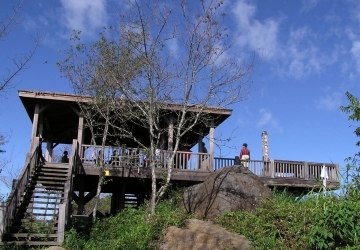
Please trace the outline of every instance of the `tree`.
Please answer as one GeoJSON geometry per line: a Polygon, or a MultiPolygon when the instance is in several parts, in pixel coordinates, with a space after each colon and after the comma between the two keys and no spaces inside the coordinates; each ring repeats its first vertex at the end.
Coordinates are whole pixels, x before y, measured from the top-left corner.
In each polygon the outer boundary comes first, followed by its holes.
{"type": "MultiPolygon", "coordinates": [[[[18,75],[24,70],[28,68],[29,63],[36,51],[41,41],[39,34],[34,38],[30,38],[33,42],[32,48],[24,55],[19,57],[15,55],[14,57],[10,58],[11,64],[8,64],[12,66],[6,69],[7,73],[4,75],[0,81],[0,95],[7,91],[7,90],[16,86],[14,83],[14,78],[18,75]]],[[[0,40],[3,41],[11,34],[20,22],[19,18],[21,13],[24,2],[24,0],[20,0],[13,6],[13,10],[11,13],[0,20],[0,40]]]]}
{"type": "MultiPolygon", "coordinates": [[[[29,63],[36,51],[42,39],[42,37],[37,34],[37,36],[30,39],[34,42],[31,48],[25,55],[19,56],[15,55],[10,59],[9,68],[5,69],[6,73],[1,77],[0,82],[0,97],[5,95],[6,91],[16,86],[14,82],[15,77],[28,68],[29,63]]],[[[24,4],[24,0],[19,0],[13,5],[12,12],[5,16],[0,19],[0,41],[4,42],[6,39],[14,30],[20,23],[20,15],[24,4]]],[[[0,134],[0,146],[3,147],[8,140],[8,136],[4,134],[0,134]]],[[[1,170],[8,164],[11,159],[0,159],[0,168],[1,170]]],[[[0,148],[0,154],[6,152],[4,148],[0,148]]],[[[0,58],[4,60],[6,58],[0,58]]]]}
{"type": "MultiPolygon", "coordinates": [[[[81,86],[81,90],[93,85],[94,80],[97,84],[94,93],[90,93],[91,99],[97,99],[100,92],[101,100],[107,99],[108,104],[113,103],[116,107],[102,117],[112,129],[118,131],[123,137],[131,138],[141,146],[147,148],[152,175],[150,211],[154,215],[156,205],[169,188],[173,169],[174,154],[179,150],[180,143],[186,143],[186,134],[191,131],[201,134],[201,131],[194,131],[194,127],[199,124],[211,124],[208,108],[225,108],[246,98],[249,93],[251,82],[248,77],[254,66],[254,59],[247,63],[240,60],[229,42],[230,34],[224,24],[223,2],[211,0],[194,3],[183,1],[179,2],[147,1],[128,1],[126,11],[119,12],[119,30],[114,30],[117,36],[104,45],[108,46],[105,52],[118,53],[107,56],[117,59],[104,62],[93,55],[89,57],[92,51],[86,50],[81,51],[83,56],[73,57],[74,53],[69,53],[67,58],[61,65],[62,72],[69,78],[73,85],[81,86]],[[160,123],[168,118],[173,128],[173,139],[168,146],[170,161],[161,186],[156,186],[156,149],[162,143],[161,135],[168,132],[160,123]],[[130,127],[126,125],[130,123],[144,127],[149,131],[148,146],[138,140],[130,127]],[[96,70],[91,74],[83,74],[84,66],[75,59],[85,58],[90,62],[95,63],[94,68],[101,68],[101,72],[106,72],[106,78],[96,70]],[[113,119],[107,119],[110,112],[113,119]],[[168,116],[171,109],[172,117],[168,116]]],[[[79,45],[75,48],[84,48],[84,45],[79,45]]],[[[95,116],[91,114],[89,118],[95,116]]]]}
{"type": "MultiPolygon", "coordinates": [[[[348,92],[345,93],[345,94],[347,98],[350,103],[346,106],[341,106],[340,109],[343,113],[349,114],[348,119],[348,120],[353,121],[359,122],[360,120],[360,103],[359,99],[355,97],[355,96],[348,92]]],[[[349,170],[354,170],[352,176],[353,185],[355,186],[357,190],[360,190],[360,179],[359,172],[360,168],[359,166],[360,158],[359,160],[360,155],[360,151],[359,150],[353,157],[349,157],[344,160],[351,163],[347,164],[347,172],[351,171],[349,170]]],[[[356,127],[354,131],[357,137],[360,137],[360,127],[356,127]]],[[[360,146],[360,141],[357,141],[356,146],[360,146]]]]}
{"type": "MultiPolygon", "coordinates": [[[[114,116],[114,110],[116,110],[118,101],[123,94],[120,89],[116,88],[116,84],[123,82],[128,83],[134,76],[140,67],[126,46],[121,46],[114,41],[109,40],[102,34],[100,40],[89,46],[82,44],[75,44],[70,50],[65,52],[67,58],[62,62],[57,63],[66,77],[70,79],[71,85],[75,93],[79,95],[78,104],[81,110],[81,114],[84,118],[85,123],[85,127],[89,128],[92,136],[91,142],[94,146],[94,153],[99,142],[101,146],[101,150],[96,155],[96,161],[99,171],[99,178],[93,210],[93,219],[96,220],[96,213],[101,192],[101,188],[105,180],[104,172],[105,170],[105,162],[104,155],[106,143],[110,138],[124,137],[124,124],[126,124],[126,116],[114,116]],[[84,101],[83,96],[89,97],[84,101]],[[123,121],[120,125],[118,121],[123,121]]],[[[79,41],[79,35],[82,33],[76,30],[72,38],[75,42],[79,41]]],[[[106,28],[103,33],[107,33],[106,28]]]]}

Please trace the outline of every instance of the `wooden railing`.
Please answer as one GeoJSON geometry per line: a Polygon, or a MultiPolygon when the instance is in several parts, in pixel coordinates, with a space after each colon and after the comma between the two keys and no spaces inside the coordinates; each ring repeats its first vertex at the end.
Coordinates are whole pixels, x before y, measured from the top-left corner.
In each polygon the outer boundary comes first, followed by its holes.
{"type": "MultiPolygon", "coordinates": [[[[274,178],[292,178],[308,180],[315,179],[321,179],[321,173],[324,168],[326,174],[329,181],[339,182],[339,167],[337,164],[325,163],[319,163],[307,162],[295,161],[273,160],[266,162],[258,160],[250,160],[247,164],[249,169],[255,174],[259,176],[274,178]]],[[[214,170],[227,166],[231,166],[236,164],[235,159],[229,158],[224,158],[214,157],[214,170]]]]}
{"type": "MultiPolygon", "coordinates": [[[[173,167],[178,169],[195,170],[206,170],[210,171],[212,167],[212,162],[209,153],[203,153],[179,151],[175,152],[171,151],[156,149],[154,157],[155,164],[157,168],[168,168],[172,155],[173,157],[173,167]]],[[[151,161],[148,156],[148,150],[139,148],[115,147],[111,147],[105,146],[103,154],[105,164],[110,164],[116,166],[125,166],[130,165],[136,167],[147,167],[150,165],[151,161]]],[[[83,164],[95,164],[100,159],[100,155],[102,152],[101,146],[87,145],[82,145],[80,158],[83,164]]]]}
{"type": "Polygon", "coordinates": [[[59,205],[58,227],[57,234],[57,242],[62,243],[64,239],[65,226],[70,226],[71,222],[72,206],[72,202],[73,184],[75,173],[78,172],[79,162],[78,148],[78,144],[77,140],[73,140],[72,152],[71,157],[69,163],[69,169],[68,173],[67,180],[64,187],[64,198],[62,204],[59,205]]]}
{"type": "Polygon", "coordinates": [[[23,193],[24,194],[27,184],[30,183],[32,175],[38,162],[39,143],[39,139],[37,136],[32,143],[37,146],[35,146],[33,152],[26,154],[26,160],[25,165],[20,174],[18,179],[16,180],[12,190],[6,202],[2,202],[0,205],[1,206],[0,227],[0,239],[2,242],[2,236],[5,232],[3,231],[11,224],[10,220],[13,219],[16,212],[16,207],[20,204],[23,193]]]}
{"type": "Polygon", "coordinates": [[[235,165],[235,158],[228,158],[214,157],[214,169],[215,171],[219,169],[227,166],[231,166],[235,165]]]}
{"type": "MultiPolygon", "coordinates": [[[[273,160],[266,162],[259,160],[250,160],[247,164],[249,169],[255,174],[259,176],[274,178],[292,178],[308,180],[315,179],[320,179],[324,164],[328,175],[328,180],[339,182],[339,168],[337,164],[295,161],[273,160]]],[[[238,157],[230,158],[214,157],[213,162],[209,153],[186,152],[180,151],[176,152],[156,149],[155,154],[155,164],[157,168],[168,168],[171,157],[174,153],[173,167],[177,169],[215,171],[223,167],[236,165],[241,163],[238,157]]],[[[148,158],[148,152],[146,149],[132,148],[127,148],[125,145],[121,147],[112,147],[106,146],[103,153],[105,164],[111,164],[117,166],[125,166],[130,165],[136,167],[148,167],[151,161],[148,158]]],[[[101,152],[101,146],[83,145],[80,151],[81,162],[85,164],[95,164],[101,152]]]]}

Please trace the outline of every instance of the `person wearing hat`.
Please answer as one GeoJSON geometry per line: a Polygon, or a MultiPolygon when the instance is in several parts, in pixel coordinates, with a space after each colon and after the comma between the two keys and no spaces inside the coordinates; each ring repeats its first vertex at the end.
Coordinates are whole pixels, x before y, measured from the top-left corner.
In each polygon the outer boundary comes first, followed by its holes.
{"type": "Polygon", "coordinates": [[[250,159],[250,150],[246,147],[248,146],[247,143],[244,143],[242,148],[240,152],[240,160],[242,163],[244,167],[248,168],[250,159]]]}

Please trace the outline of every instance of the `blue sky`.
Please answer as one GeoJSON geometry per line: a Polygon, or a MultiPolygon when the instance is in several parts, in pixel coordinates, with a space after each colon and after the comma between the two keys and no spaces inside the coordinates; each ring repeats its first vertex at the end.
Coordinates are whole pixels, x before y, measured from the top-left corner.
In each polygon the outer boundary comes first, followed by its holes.
{"type": "MultiPolygon", "coordinates": [[[[252,159],[261,159],[261,132],[266,130],[269,135],[269,157],[275,159],[339,163],[341,167],[345,167],[344,159],[359,150],[355,145],[357,139],[353,132],[357,124],[347,121],[347,115],[339,111],[339,106],[348,104],[345,95],[346,90],[360,98],[359,78],[360,74],[360,2],[356,0],[310,0],[294,1],[276,0],[272,1],[240,0],[229,1],[224,0],[226,11],[226,24],[231,31],[231,38],[238,53],[246,57],[254,52],[263,60],[257,64],[251,78],[255,85],[248,99],[233,106],[233,115],[216,130],[216,136],[233,137],[226,147],[222,147],[221,153],[226,157],[233,157],[238,154],[243,142],[247,142],[252,154],[252,159]]],[[[110,0],[78,0],[74,1],[62,0],[45,1],[39,0],[26,1],[23,7],[19,26],[7,37],[0,42],[0,76],[6,75],[6,68],[11,67],[10,57],[20,56],[31,48],[31,38],[38,32],[46,34],[28,69],[15,78],[16,88],[10,90],[0,100],[0,132],[10,134],[11,138],[6,147],[8,156],[13,155],[12,167],[23,166],[26,153],[30,148],[31,123],[17,95],[17,89],[72,93],[67,79],[61,77],[55,62],[64,59],[59,51],[70,47],[69,37],[73,29],[82,30],[84,41],[91,42],[95,40],[102,27],[109,25],[116,19],[116,9],[120,11],[124,9],[120,1],[110,0]]],[[[11,1],[4,1],[0,10],[0,20],[11,13],[11,1]]]]}

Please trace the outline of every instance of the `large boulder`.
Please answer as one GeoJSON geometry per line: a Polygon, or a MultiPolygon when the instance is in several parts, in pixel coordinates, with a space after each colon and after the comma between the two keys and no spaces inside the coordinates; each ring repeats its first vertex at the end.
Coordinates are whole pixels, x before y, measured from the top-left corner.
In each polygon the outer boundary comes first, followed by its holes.
{"type": "Polygon", "coordinates": [[[184,227],[180,228],[173,226],[169,227],[166,231],[164,236],[164,240],[160,248],[162,250],[181,250],[185,249],[190,250],[195,250],[199,249],[204,250],[220,250],[225,249],[229,250],[233,249],[240,250],[250,249],[251,245],[250,241],[244,236],[233,233],[227,231],[223,228],[208,221],[203,221],[194,219],[192,220],[187,220],[184,227]]]}
{"type": "Polygon", "coordinates": [[[242,210],[251,211],[260,206],[262,199],[272,197],[272,193],[270,189],[262,183],[260,179],[247,168],[239,165],[222,168],[218,170],[206,178],[206,179],[203,183],[192,186],[186,189],[183,195],[183,203],[186,210],[193,213],[200,219],[211,219],[220,216],[226,212],[242,210]]]}

